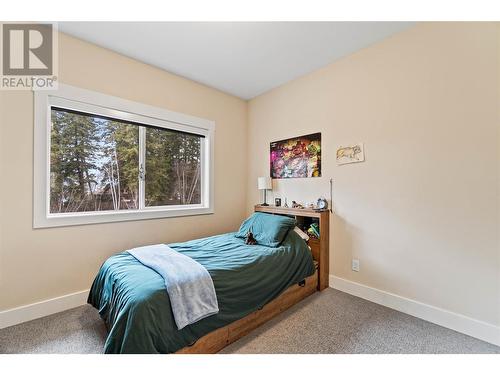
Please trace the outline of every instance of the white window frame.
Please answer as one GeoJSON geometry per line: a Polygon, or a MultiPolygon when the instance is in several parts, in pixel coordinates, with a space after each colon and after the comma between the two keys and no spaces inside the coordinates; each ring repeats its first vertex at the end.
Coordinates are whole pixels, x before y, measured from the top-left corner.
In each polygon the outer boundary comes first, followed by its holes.
{"type": "MultiPolygon", "coordinates": [[[[214,214],[214,152],[215,122],[124,99],[59,83],[58,91],[34,91],[34,145],[33,228],[41,228],[103,223],[207,214],[214,214]],[[201,174],[201,204],[143,207],[136,210],[120,210],[60,213],[50,213],[50,168],[51,110],[53,106],[147,125],[201,135],[201,174]]],[[[140,127],[139,142],[145,143],[145,127],[140,127]]],[[[144,181],[139,180],[139,194],[144,195],[144,181]]],[[[144,160],[138,160],[145,165],[144,160]]]]}

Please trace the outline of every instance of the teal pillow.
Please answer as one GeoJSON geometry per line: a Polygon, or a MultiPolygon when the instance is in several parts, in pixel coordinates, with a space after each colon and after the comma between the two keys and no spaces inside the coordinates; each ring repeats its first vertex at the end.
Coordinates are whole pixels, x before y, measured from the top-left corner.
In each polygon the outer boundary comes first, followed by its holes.
{"type": "Polygon", "coordinates": [[[250,230],[258,244],[263,246],[276,247],[282,242],[290,229],[294,228],[295,224],[295,219],[285,216],[268,214],[259,212],[256,212],[242,223],[236,236],[244,239],[250,230]]]}

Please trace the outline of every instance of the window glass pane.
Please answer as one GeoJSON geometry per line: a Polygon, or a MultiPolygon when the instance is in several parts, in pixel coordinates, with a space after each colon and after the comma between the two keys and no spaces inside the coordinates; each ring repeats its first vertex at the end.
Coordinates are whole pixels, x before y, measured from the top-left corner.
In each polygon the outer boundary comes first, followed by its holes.
{"type": "Polygon", "coordinates": [[[196,204],[201,204],[201,162],[200,158],[201,136],[157,128],[146,128],[146,165],[145,188],[145,206],[181,205],[196,204]]]}
{"type": "Polygon", "coordinates": [[[50,176],[50,213],[62,213],[96,211],[132,209],[138,209],[139,135],[139,126],[92,115],[53,108],[51,112],[52,121],[51,134],[50,176]]]}

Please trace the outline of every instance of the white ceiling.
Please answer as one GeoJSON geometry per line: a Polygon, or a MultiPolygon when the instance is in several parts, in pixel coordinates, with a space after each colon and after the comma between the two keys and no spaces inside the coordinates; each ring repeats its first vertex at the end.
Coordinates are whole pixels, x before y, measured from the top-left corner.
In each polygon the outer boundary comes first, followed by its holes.
{"type": "Polygon", "coordinates": [[[215,88],[244,99],[249,99],[328,64],[335,60],[375,43],[415,24],[410,22],[244,22],[240,23],[208,22],[59,22],[60,31],[107,48],[165,70],[215,88]]]}

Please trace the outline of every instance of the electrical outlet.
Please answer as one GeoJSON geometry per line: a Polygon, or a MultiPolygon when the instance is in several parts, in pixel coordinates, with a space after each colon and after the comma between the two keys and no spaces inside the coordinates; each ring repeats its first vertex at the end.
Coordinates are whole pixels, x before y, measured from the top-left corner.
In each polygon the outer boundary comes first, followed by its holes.
{"type": "Polygon", "coordinates": [[[359,272],[360,268],[360,263],[359,259],[352,259],[352,271],[359,272]]]}

